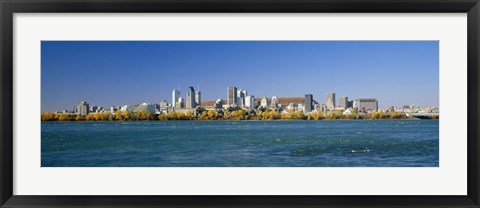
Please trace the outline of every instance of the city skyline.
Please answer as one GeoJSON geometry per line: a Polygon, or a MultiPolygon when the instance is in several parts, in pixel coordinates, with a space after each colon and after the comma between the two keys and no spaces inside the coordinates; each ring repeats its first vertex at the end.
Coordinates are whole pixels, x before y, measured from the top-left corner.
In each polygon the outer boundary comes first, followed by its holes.
{"type": "MultiPolygon", "coordinates": [[[[438,106],[438,41],[263,41],[119,41],[42,41],[42,111],[54,111],[71,108],[82,99],[104,107],[136,104],[145,102],[158,103],[163,100],[172,101],[172,90],[181,85],[179,97],[187,98],[187,86],[197,86],[202,101],[228,100],[225,91],[225,86],[235,86],[239,89],[246,89],[258,99],[265,97],[302,97],[306,94],[312,94],[315,101],[325,104],[328,92],[336,93],[336,106],[340,97],[349,97],[350,99],[375,97],[381,101],[379,107],[384,108],[409,104],[425,106],[438,106]]],[[[193,102],[197,96],[192,94],[189,101],[193,102]]]]}

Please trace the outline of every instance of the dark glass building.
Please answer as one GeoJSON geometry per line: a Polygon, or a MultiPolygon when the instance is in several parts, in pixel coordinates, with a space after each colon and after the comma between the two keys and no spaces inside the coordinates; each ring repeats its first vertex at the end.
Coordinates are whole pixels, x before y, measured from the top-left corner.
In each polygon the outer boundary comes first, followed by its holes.
{"type": "Polygon", "coordinates": [[[305,108],[305,112],[311,112],[313,109],[313,95],[311,94],[306,94],[305,97],[305,102],[304,104],[305,108]]]}

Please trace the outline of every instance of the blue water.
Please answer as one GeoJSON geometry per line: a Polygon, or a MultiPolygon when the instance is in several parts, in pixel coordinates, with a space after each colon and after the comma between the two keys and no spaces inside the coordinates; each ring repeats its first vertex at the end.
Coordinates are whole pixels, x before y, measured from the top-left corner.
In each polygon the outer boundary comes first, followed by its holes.
{"type": "Polygon", "coordinates": [[[42,167],[439,167],[439,120],[323,120],[321,121],[150,121],[128,122],[42,122],[41,141],[42,139],[41,154],[42,167]]]}

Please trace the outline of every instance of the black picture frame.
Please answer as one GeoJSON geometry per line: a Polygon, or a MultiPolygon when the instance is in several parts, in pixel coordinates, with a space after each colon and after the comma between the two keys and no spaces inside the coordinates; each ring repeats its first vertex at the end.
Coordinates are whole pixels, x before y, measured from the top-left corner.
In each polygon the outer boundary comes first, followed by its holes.
{"type": "Polygon", "coordinates": [[[480,207],[479,196],[479,129],[478,125],[479,111],[479,62],[480,58],[479,35],[480,5],[478,0],[335,0],[250,0],[246,1],[232,0],[119,0],[87,0],[83,1],[73,0],[0,0],[1,20],[1,50],[0,59],[1,67],[0,114],[1,120],[0,135],[0,207],[159,207],[370,207],[374,206],[387,207],[480,207]],[[13,195],[13,119],[13,64],[13,13],[116,13],[118,12],[135,13],[154,13],[158,12],[173,13],[202,12],[227,13],[315,13],[319,12],[338,13],[467,13],[468,23],[468,177],[468,194],[464,196],[351,196],[196,196],[37,196],[13,195]]]}

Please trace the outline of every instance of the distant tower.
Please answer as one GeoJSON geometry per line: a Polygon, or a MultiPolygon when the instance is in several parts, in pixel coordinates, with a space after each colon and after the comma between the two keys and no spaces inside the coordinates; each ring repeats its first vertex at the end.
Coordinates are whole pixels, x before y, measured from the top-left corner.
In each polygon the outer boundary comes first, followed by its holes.
{"type": "Polygon", "coordinates": [[[341,97],[339,98],[340,102],[340,107],[344,109],[346,109],[350,106],[349,105],[348,97],[341,97]]]}
{"type": "Polygon", "coordinates": [[[261,102],[261,106],[263,107],[267,107],[270,103],[266,97],[262,98],[261,102]]]}
{"type": "Polygon", "coordinates": [[[305,104],[305,112],[311,112],[313,109],[313,95],[311,94],[306,94],[305,97],[304,106],[305,104]]]}
{"type": "Polygon", "coordinates": [[[237,88],[233,86],[231,86],[227,88],[227,104],[229,105],[233,105],[237,103],[237,88]]]}
{"type": "Polygon", "coordinates": [[[278,98],[275,96],[274,95],[271,99],[271,101],[270,106],[274,108],[277,108],[278,106],[278,102],[279,104],[278,98]]]}
{"type": "Polygon", "coordinates": [[[245,102],[245,106],[251,109],[255,109],[255,98],[252,94],[251,96],[246,96],[245,102]]]}
{"type": "Polygon", "coordinates": [[[176,104],[180,96],[180,90],[174,89],[172,93],[172,105],[175,109],[176,105],[176,104]]]}
{"type": "Polygon", "coordinates": [[[82,116],[87,116],[85,115],[89,114],[89,105],[86,101],[82,101],[75,107],[74,112],[75,110],[75,114],[82,116]]]}
{"type": "Polygon", "coordinates": [[[185,107],[185,103],[183,98],[181,97],[179,97],[178,100],[175,105],[175,109],[185,108],[183,107],[185,107]]]}
{"type": "Polygon", "coordinates": [[[336,103],[335,102],[335,93],[328,93],[327,96],[327,103],[326,101],[327,108],[330,112],[331,111],[335,110],[336,103]]]}
{"type": "Polygon", "coordinates": [[[186,108],[194,108],[196,107],[195,96],[195,91],[193,87],[191,86],[190,85],[187,89],[186,106],[186,108]]]}
{"type": "Polygon", "coordinates": [[[238,103],[235,103],[239,106],[245,106],[246,104],[246,96],[248,96],[248,92],[245,90],[240,89],[238,90],[237,91],[237,98],[236,102],[238,103]]]}
{"type": "Polygon", "coordinates": [[[201,92],[199,91],[195,91],[195,102],[197,106],[201,106],[201,92]]]}

